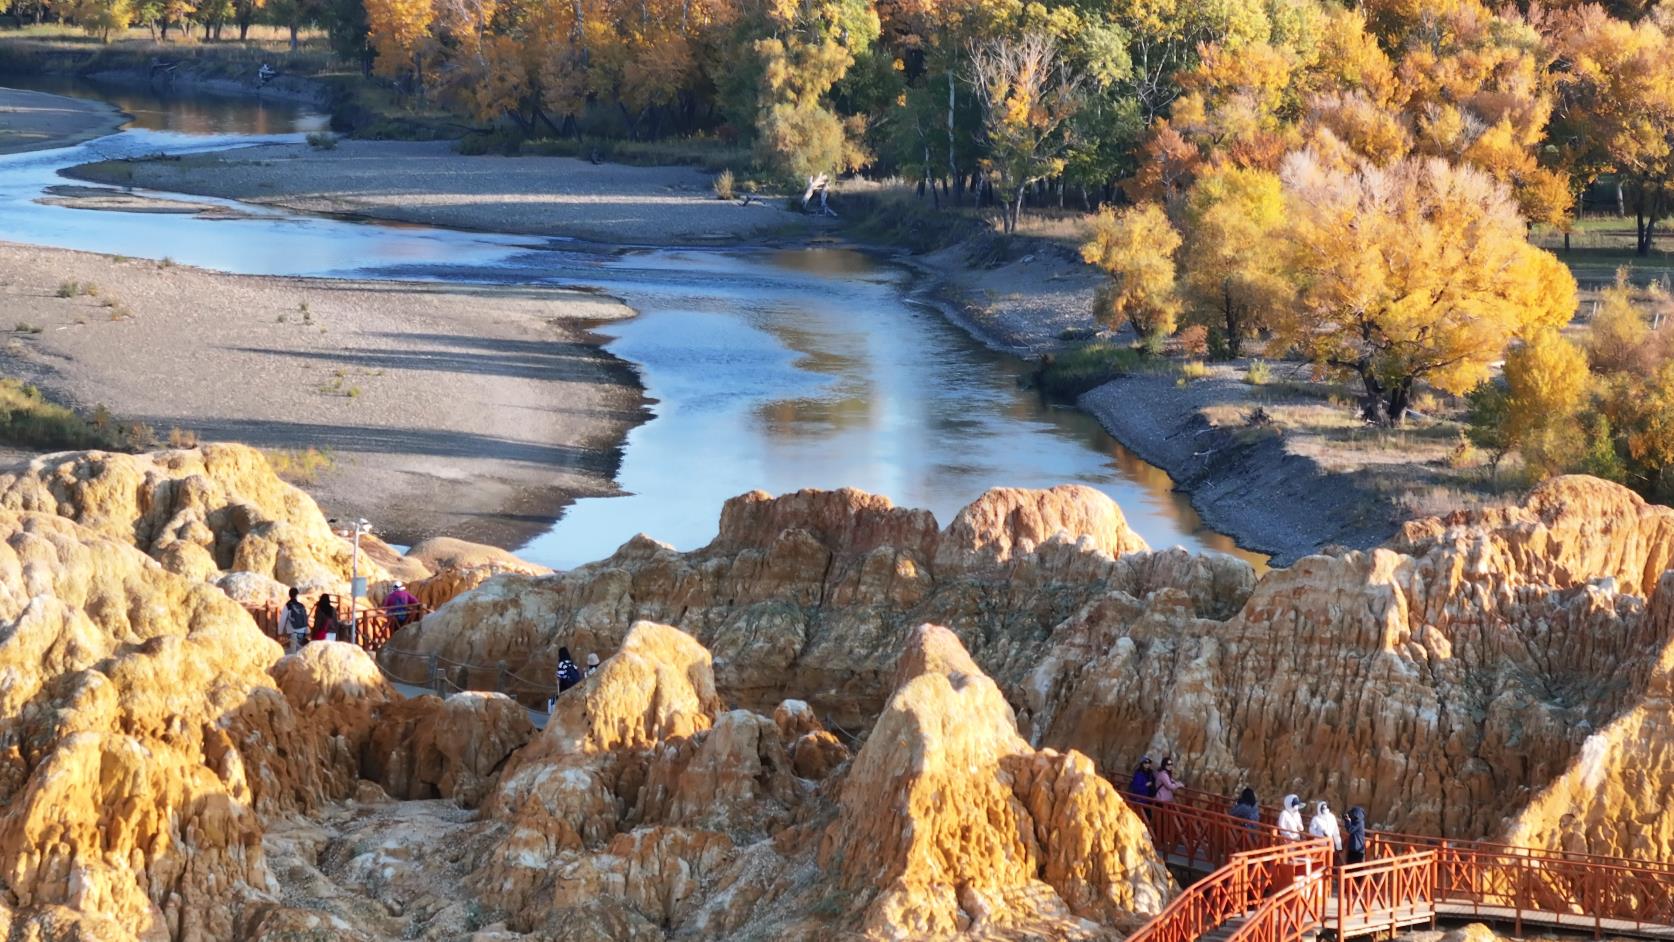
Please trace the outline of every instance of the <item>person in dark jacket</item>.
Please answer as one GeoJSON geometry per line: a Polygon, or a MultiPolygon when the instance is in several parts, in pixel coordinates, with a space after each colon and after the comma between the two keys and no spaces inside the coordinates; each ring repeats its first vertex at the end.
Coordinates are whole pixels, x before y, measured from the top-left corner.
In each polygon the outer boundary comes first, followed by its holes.
{"type": "Polygon", "coordinates": [[[1135,796],[1146,799],[1155,798],[1157,791],[1157,780],[1152,768],[1152,758],[1147,755],[1142,757],[1131,779],[1129,791],[1135,796]]]}
{"type": "Polygon", "coordinates": [[[309,639],[309,616],[306,606],[300,602],[298,589],[291,587],[289,591],[289,598],[283,609],[281,624],[284,636],[290,644],[292,653],[301,649],[309,639]]]}
{"type": "Polygon", "coordinates": [[[337,632],[339,627],[338,622],[338,615],[329,595],[322,594],[316,603],[313,610],[313,640],[318,641],[325,640],[327,634],[337,632]]]}
{"type": "Polygon", "coordinates": [[[1365,813],[1362,807],[1356,806],[1351,808],[1346,817],[1346,830],[1344,842],[1345,861],[1350,865],[1364,862],[1367,848],[1365,813]]]}
{"type": "Polygon", "coordinates": [[[560,646],[559,657],[556,669],[556,679],[558,692],[561,693],[581,682],[582,675],[573,660],[567,647],[560,646]]]}
{"type": "Polygon", "coordinates": [[[1232,816],[1248,821],[1253,825],[1260,823],[1261,813],[1256,794],[1252,788],[1245,787],[1232,807],[1230,812],[1232,816]]]}

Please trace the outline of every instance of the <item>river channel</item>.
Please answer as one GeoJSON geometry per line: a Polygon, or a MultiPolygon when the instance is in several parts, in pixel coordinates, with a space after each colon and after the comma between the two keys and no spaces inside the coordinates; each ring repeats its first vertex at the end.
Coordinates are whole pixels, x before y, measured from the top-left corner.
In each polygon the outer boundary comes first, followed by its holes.
{"type": "Polygon", "coordinates": [[[548,531],[516,550],[530,560],[561,568],[603,557],[638,531],[688,550],[712,538],[722,500],[753,488],[779,494],[805,487],[851,486],[887,495],[900,505],[930,508],[942,523],[988,487],[1083,483],[1109,494],[1151,546],[1235,553],[1260,564],[1223,535],[1208,531],[1162,471],[1140,460],[1079,411],[1050,404],[1018,383],[1026,364],[980,345],[921,300],[917,275],[881,257],[844,247],[687,249],[635,248],[613,254],[552,239],[343,220],[197,197],[239,209],[233,218],[90,211],[37,203],[43,187],[66,182],[57,171],[88,161],[128,156],[195,152],[299,137],[323,125],[324,117],[288,103],[167,95],[60,80],[25,83],[9,76],[0,83],[110,101],[136,118],[123,132],[69,148],[0,157],[0,237],[8,241],[158,259],[240,274],[453,280],[591,287],[624,299],[639,316],[599,328],[611,353],[635,365],[651,402],[651,417],[628,435],[617,480],[625,496],[580,499],[548,531]]]}

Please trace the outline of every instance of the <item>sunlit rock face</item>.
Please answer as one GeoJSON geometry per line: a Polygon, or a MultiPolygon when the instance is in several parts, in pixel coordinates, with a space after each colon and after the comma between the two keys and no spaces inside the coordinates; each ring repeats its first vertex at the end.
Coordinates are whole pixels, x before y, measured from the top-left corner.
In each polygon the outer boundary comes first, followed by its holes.
{"type": "Polygon", "coordinates": [[[528,676],[549,673],[558,645],[609,655],[637,618],[666,622],[694,635],[714,653],[716,690],[730,703],[765,713],[787,698],[802,699],[823,721],[852,736],[875,721],[893,692],[893,656],[923,621],[948,625],[1014,708],[1029,743],[1085,753],[1106,776],[1120,778],[1141,753],[1178,755],[1188,783],[1226,791],[1249,783],[1270,801],[1289,791],[1367,807],[1376,824],[1457,836],[1518,836],[1601,852],[1672,851],[1661,811],[1671,797],[1661,747],[1670,596],[1658,588],[1674,549],[1674,514],[1608,482],[1573,476],[1548,482],[1518,505],[1411,522],[1383,549],[1309,557],[1259,580],[1236,559],[1143,549],[1108,499],[1083,488],[989,492],[940,530],[930,516],[854,490],[742,496],[727,503],[713,544],[686,554],[639,537],[602,562],[548,577],[502,577],[468,593],[398,641],[396,651],[485,664],[504,659],[528,676]]]}

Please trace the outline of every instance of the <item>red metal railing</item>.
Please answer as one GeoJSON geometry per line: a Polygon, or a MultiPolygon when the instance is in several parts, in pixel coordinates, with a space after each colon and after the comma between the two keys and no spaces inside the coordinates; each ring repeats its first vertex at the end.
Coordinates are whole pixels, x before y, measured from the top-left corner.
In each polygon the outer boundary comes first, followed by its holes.
{"type": "Polygon", "coordinates": [[[1192,867],[1213,866],[1213,873],[1189,887],[1127,942],[1191,942],[1229,921],[1253,914],[1240,933],[1256,923],[1251,942],[1273,942],[1290,936],[1261,934],[1273,931],[1310,931],[1322,925],[1331,848],[1325,839],[1289,842],[1270,824],[1249,821],[1201,807],[1191,800],[1162,802],[1129,795],[1128,800],[1148,819],[1154,845],[1166,859],[1192,867]]]}
{"type": "Polygon", "coordinates": [[[1434,900],[1436,888],[1437,855],[1432,851],[1416,851],[1408,854],[1346,866],[1339,870],[1337,878],[1335,923],[1338,939],[1354,934],[1389,931],[1417,921],[1435,920],[1434,900]]]}
{"type": "MultiPolygon", "coordinates": [[[[382,648],[396,631],[405,626],[416,623],[429,612],[422,604],[416,604],[395,608],[358,606],[354,611],[355,641],[368,652],[375,652],[382,648]]],[[[277,603],[264,606],[246,606],[262,631],[267,635],[284,645],[290,641],[281,629],[284,607],[277,603]]],[[[334,598],[341,625],[347,622],[346,599],[334,598]]]]}
{"type": "Polygon", "coordinates": [[[1243,920],[1229,938],[1258,942],[1285,942],[1330,923],[1340,939],[1434,920],[1438,912],[1512,922],[1520,935],[1524,922],[1604,933],[1665,935],[1674,932],[1674,868],[1666,863],[1369,830],[1367,862],[1342,868],[1334,882],[1325,880],[1333,855],[1323,839],[1288,843],[1270,821],[1274,811],[1267,808],[1259,825],[1221,813],[1231,802],[1209,793],[1181,790],[1170,803],[1130,795],[1127,799],[1147,817],[1157,849],[1172,861],[1197,869],[1216,867],[1208,878],[1191,886],[1134,937],[1141,942],[1187,942],[1234,919],[1243,920]],[[1334,885],[1336,898],[1334,920],[1326,896],[1334,885]]]}

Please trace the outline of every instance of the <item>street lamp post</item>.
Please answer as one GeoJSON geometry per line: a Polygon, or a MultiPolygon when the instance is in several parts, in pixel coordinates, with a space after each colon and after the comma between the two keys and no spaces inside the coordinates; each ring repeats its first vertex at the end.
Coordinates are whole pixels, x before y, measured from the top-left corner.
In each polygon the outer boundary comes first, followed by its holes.
{"type": "Polygon", "coordinates": [[[347,641],[352,644],[356,643],[357,628],[356,611],[358,596],[364,592],[364,585],[358,574],[358,559],[361,534],[370,532],[369,522],[362,517],[354,522],[353,533],[353,546],[350,595],[347,629],[347,641]]]}

